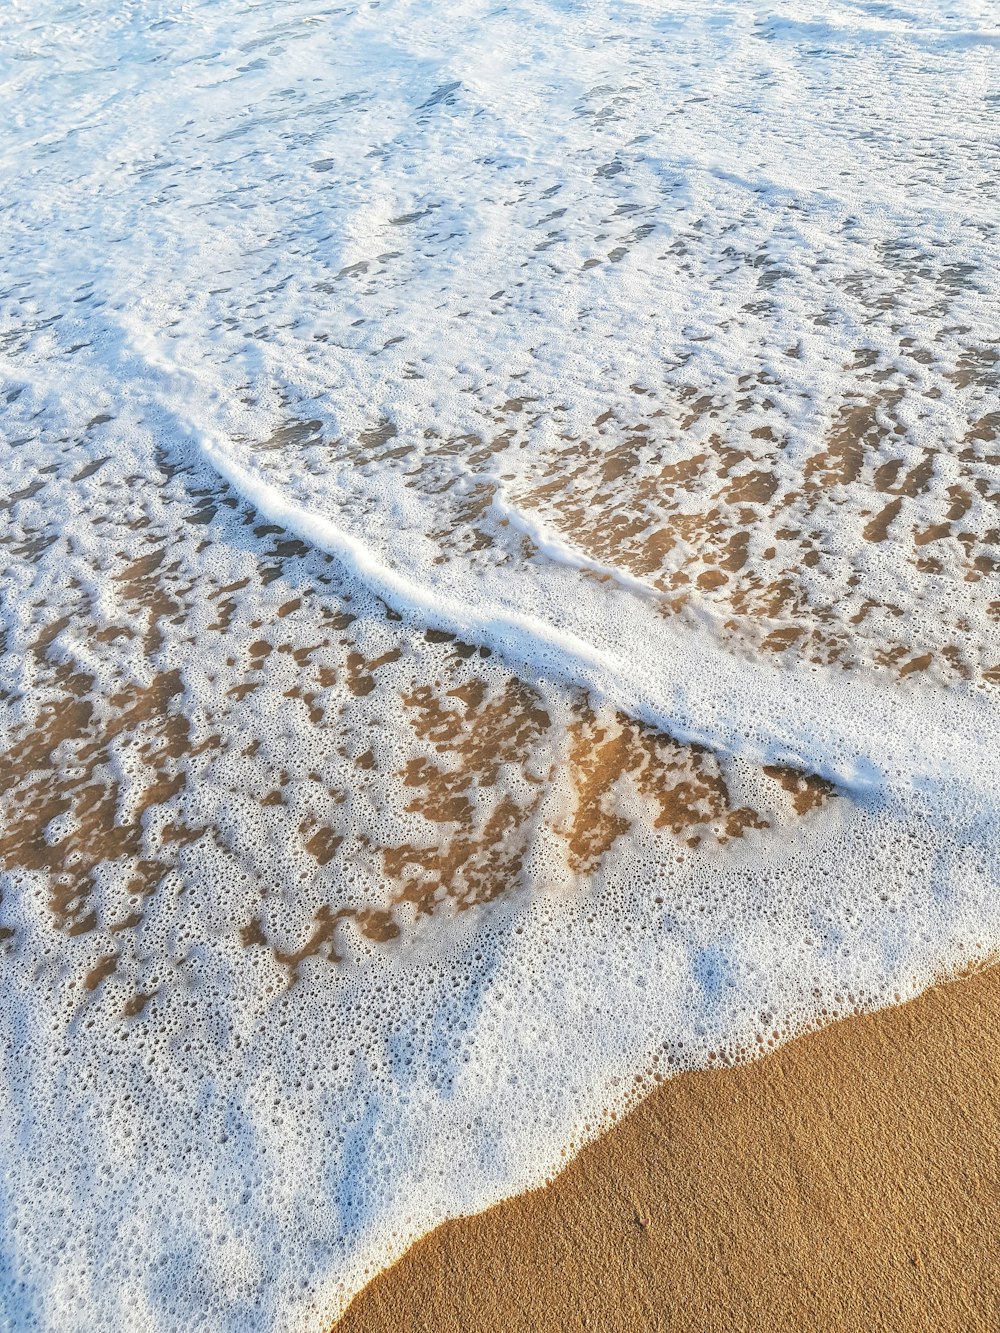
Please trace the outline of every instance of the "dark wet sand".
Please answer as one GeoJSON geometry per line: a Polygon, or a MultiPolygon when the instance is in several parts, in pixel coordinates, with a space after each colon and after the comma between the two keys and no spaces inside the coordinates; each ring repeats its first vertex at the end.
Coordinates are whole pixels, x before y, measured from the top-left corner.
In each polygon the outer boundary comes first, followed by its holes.
{"type": "Polygon", "coordinates": [[[337,1333],[452,1333],[570,1332],[633,1333],[637,1330],[869,1333],[968,1333],[1000,1327],[1000,967],[938,987],[901,1008],[845,1021],[790,1044],[756,1065],[683,1076],[660,1087],[624,1121],[588,1148],[549,1187],[511,1200],[477,1217],[448,1223],[426,1238],[362,1292],[337,1327],[337,1333]]]}

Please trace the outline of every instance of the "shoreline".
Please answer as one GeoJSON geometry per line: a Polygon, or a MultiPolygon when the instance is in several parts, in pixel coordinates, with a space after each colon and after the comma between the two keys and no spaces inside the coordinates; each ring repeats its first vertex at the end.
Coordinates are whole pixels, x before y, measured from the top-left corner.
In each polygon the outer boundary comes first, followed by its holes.
{"type": "Polygon", "coordinates": [[[905,1005],[841,1020],[747,1065],[680,1075],[655,1089],[636,1109],[580,1153],[550,1185],[435,1229],[368,1285],[334,1326],[338,1333],[554,1330],[726,1330],[886,1330],[966,1333],[1000,1327],[1000,1287],[993,1235],[1000,1186],[1000,966],[932,987],[905,1005]]]}

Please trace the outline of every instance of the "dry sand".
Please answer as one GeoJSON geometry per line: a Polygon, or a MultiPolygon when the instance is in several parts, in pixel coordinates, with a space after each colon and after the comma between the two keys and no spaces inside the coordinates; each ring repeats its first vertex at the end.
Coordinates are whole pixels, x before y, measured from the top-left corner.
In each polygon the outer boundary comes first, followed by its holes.
{"type": "Polygon", "coordinates": [[[550,1186],[438,1229],[368,1287],[337,1326],[337,1333],[567,1331],[726,1330],[859,1333],[1000,1330],[1000,967],[938,987],[899,1009],[852,1019],[792,1043],[753,1066],[682,1076],[662,1086],[619,1125],[586,1149],[550,1186]]]}

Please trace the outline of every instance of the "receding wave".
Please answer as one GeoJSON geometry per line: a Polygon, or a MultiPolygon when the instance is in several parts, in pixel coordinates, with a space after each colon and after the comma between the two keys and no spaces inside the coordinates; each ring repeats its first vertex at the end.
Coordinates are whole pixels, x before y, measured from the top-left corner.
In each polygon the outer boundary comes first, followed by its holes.
{"type": "Polygon", "coordinates": [[[0,1311],[10,1328],[324,1329],[371,1275],[434,1224],[540,1182],[657,1081],[687,1068],[744,1060],[838,1016],[903,1000],[948,971],[993,959],[1000,945],[1000,819],[995,778],[1000,701],[1000,276],[994,100],[995,18],[984,4],[730,6],[724,26],[710,4],[563,7],[532,0],[488,13],[467,5],[103,4],[72,12],[48,0],[0,16],[7,276],[0,281],[1,641],[0,652],[0,1077],[9,1113],[0,1123],[0,1311]]]}

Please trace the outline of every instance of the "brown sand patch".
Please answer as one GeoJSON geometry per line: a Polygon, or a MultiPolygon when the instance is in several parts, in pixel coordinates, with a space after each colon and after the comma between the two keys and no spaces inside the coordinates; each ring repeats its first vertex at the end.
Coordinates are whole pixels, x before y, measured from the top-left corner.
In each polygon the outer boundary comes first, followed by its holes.
{"type": "Polygon", "coordinates": [[[1000,1187],[1000,968],[931,990],[903,1007],[847,1021],[792,1043],[754,1065],[682,1076],[660,1087],[617,1127],[587,1149],[548,1187],[438,1229],[371,1284],[337,1325],[337,1332],[536,1333],[577,1330],[623,1333],[651,1330],[843,1333],[969,1333],[1000,1328],[1000,1263],[994,1243],[1000,1187]]]}

